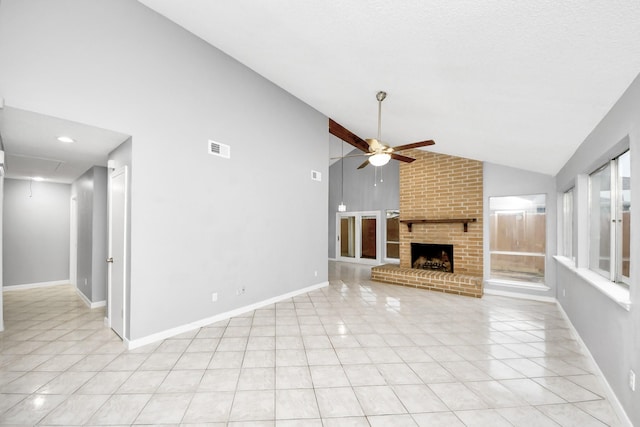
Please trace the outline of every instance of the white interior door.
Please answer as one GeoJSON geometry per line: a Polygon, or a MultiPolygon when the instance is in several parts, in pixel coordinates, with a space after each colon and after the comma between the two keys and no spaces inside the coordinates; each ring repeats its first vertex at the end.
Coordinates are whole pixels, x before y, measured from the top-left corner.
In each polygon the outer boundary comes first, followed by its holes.
{"type": "Polygon", "coordinates": [[[336,218],[336,259],[342,261],[362,263],[375,265],[380,264],[381,256],[381,224],[379,211],[367,211],[365,212],[338,212],[336,218]]]}
{"type": "Polygon", "coordinates": [[[125,338],[126,316],[126,238],[127,234],[126,223],[127,201],[127,170],[126,166],[113,172],[110,177],[109,206],[109,255],[107,259],[108,265],[108,286],[109,298],[108,317],[110,326],[121,338],[125,338]]]}

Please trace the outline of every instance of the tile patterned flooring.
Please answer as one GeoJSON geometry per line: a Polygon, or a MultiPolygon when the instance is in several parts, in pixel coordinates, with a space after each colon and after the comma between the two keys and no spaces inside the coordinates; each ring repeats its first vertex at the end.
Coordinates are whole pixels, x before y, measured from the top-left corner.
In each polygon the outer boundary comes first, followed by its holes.
{"type": "Polygon", "coordinates": [[[104,309],[88,310],[71,286],[4,292],[5,331],[0,334],[0,425],[103,425],[320,426],[616,426],[621,425],[605,396],[602,383],[554,304],[491,296],[475,299],[370,282],[367,267],[329,262],[331,286],[132,351],[126,351],[121,341],[103,325],[104,309]]]}

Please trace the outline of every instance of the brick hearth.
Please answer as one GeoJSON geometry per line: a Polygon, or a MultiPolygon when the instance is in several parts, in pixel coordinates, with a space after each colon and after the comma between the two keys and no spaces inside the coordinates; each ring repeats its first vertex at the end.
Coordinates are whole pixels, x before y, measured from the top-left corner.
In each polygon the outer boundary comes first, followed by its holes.
{"type": "Polygon", "coordinates": [[[417,150],[412,150],[409,155],[417,159],[414,162],[400,165],[400,220],[428,219],[433,220],[460,218],[476,218],[477,222],[469,222],[466,233],[461,223],[440,223],[432,224],[414,223],[411,228],[404,224],[400,225],[400,265],[385,265],[372,268],[372,279],[383,282],[475,297],[482,297],[483,257],[483,180],[482,163],[474,160],[417,150]],[[454,273],[411,269],[411,242],[421,243],[450,244],[454,245],[454,273]]]}
{"type": "Polygon", "coordinates": [[[371,279],[387,283],[461,295],[473,297],[481,297],[483,292],[482,281],[482,277],[464,275],[462,274],[433,271],[409,268],[403,268],[397,265],[388,264],[372,268],[372,272],[371,279]]]}

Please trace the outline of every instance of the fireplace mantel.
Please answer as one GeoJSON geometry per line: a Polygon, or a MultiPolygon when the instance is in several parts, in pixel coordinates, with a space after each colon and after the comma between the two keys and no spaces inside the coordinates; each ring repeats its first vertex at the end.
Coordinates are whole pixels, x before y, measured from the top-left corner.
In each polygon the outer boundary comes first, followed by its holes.
{"type": "Polygon", "coordinates": [[[408,227],[408,231],[411,233],[413,224],[429,224],[452,223],[462,223],[464,228],[464,232],[468,232],[468,223],[477,222],[477,218],[448,218],[444,219],[412,219],[400,220],[400,223],[405,223],[408,227]]]}

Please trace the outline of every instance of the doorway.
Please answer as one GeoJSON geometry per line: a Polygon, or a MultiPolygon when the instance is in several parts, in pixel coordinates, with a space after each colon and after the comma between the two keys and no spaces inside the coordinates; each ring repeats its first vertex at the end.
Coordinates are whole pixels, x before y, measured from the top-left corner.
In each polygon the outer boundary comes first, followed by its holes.
{"type": "Polygon", "coordinates": [[[337,212],[336,217],[336,256],[337,260],[342,261],[376,265],[380,264],[381,254],[380,211],[364,211],[362,212],[337,212]]]}
{"type": "Polygon", "coordinates": [[[125,166],[112,172],[110,176],[109,195],[109,249],[107,261],[108,267],[108,324],[122,339],[126,338],[126,311],[127,303],[126,299],[127,285],[127,250],[126,246],[127,236],[127,198],[128,178],[127,167],[125,166]]]}

